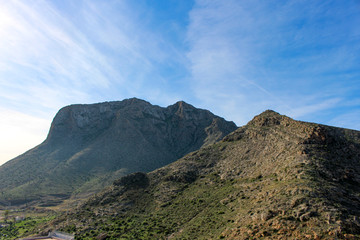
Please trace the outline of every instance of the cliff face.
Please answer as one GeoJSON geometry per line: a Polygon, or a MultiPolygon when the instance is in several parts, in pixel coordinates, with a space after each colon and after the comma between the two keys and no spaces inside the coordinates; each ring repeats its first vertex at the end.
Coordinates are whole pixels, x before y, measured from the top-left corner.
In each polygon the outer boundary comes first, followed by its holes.
{"type": "Polygon", "coordinates": [[[108,183],[113,179],[132,172],[139,171],[147,172],[163,166],[172,162],[189,152],[196,150],[203,146],[217,141],[236,128],[234,122],[228,122],[206,110],[198,109],[184,102],[179,102],[166,108],[159,107],[142,100],[134,98],[118,102],[109,102],[87,105],[73,105],[62,108],[54,118],[47,139],[40,145],[3,165],[0,169],[0,189],[3,193],[0,198],[9,199],[27,200],[37,198],[42,195],[57,194],[70,194],[76,191],[80,192],[95,191],[108,183]]]}
{"type": "Polygon", "coordinates": [[[360,239],[360,132],[356,131],[297,121],[272,111],[265,111],[247,124],[231,133],[217,143],[200,149],[187,155],[178,161],[149,173],[136,173],[114,181],[112,186],[95,195],[74,211],[57,219],[44,229],[59,228],[66,231],[76,231],[78,238],[106,236],[110,239],[126,238],[131,239],[311,239],[360,239]]]}

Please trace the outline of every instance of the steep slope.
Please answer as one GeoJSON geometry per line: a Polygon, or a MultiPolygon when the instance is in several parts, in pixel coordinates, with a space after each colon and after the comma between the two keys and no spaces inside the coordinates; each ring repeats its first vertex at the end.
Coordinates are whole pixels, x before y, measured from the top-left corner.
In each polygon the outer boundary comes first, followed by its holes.
{"type": "Polygon", "coordinates": [[[147,172],[163,166],[201,147],[219,140],[228,133],[236,129],[236,125],[232,122],[228,122],[206,110],[198,109],[184,102],[179,102],[166,108],[154,106],[147,102],[139,99],[134,98],[118,102],[109,102],[87,105],[73,105],[65,107],[58,112],[53,121],[47,138],[43,143],[0,167],[0,199],[16,202],[15,199],[21,202],[49,195],[65,197],[74,192],[91,192],[103,187],[114,179],[129,173],[137,171],[147,172]]]}
{"type": "Polygon", "coordinates": [[[76,239],[146,239],[312,239],[359,239],[360,232],[360,132],[315,124],[296,121],[271,111],[266,111],[256,117],[245,126],[238,129],[219,142],[191,153],[176,162],[147,174],[143,173],[135,173],[124,177],[114,182],[112,186],[97,194],[77,209],[55,220],[44,228],[44,233],[53,228],[76,233],[76,239]]]}

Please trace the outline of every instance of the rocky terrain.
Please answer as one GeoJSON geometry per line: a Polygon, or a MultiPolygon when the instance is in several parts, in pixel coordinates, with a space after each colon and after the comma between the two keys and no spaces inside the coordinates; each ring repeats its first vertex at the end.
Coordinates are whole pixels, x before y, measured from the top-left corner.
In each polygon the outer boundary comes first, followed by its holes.
{"type": "Polygon", "coordinates": [[[228,122],[206,110],[198,109],[184,102],[178,102],[166,108],[155,106],[143,100],[134,98],[116,102],[109,102],[86,105],[73,105],[62,108],[54,118],[47,138],[43,143],[0,167],[0,202],[18,204],[35,200],[40,201],[40,206],[47,206],[56,205],[71,195],[93,193],[109,184],[115,179],[130,173],[139,171],[148,172],[170,163],[190,152],[217,141],[237,128],[233,122],[228,122]]]}
{"type": "Polygon", "coordinates": [[[59,217],[42,227],[43,235],[54,228],[76,233],[76,239],[359,239],[360,235],[360,132],[316,124],[297,121],[271,111],[265,111],[247,124],[228,135],[222,141],[193,152],[173,163],[149,173],[134,173],[114,181],[113,185],[90,198],[80,207],[59,217]]]}

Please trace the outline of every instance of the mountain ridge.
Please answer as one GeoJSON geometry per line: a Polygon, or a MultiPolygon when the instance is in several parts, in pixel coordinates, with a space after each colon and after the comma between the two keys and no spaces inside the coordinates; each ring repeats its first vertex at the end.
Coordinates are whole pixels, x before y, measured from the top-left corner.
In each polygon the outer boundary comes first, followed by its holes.
{"type": "Polygon", "coordinates": [[[45,231],[56,227],[69,232],[75,232],[78,239],[117,239],[121,238],[134,239],[275,239],[359,239],[360,232],[360,132],[312,123],[297,121],[272,111],[266,111],[253,118],[249,123],[226,136],[223,140],[190,153],[177,161],[149,173],[135,173],[116,180],[111,186],[87,200],[82,206],[44,226],[45,231]]]}
{"type": "Polygon", "coordinates": [[[91,104],[78,104],[67,106],[59,110],[52,123],[46,141],[0,167],[0,198],[7,200],[16,200],[24,202],[50,195],[68,196],[77,191],[96,191],[116,178],[135,171],[149,171],[165,165],[202,146],[219,140],[223,136],[237,128],[235,124],[214,115],[208,110],[198,109],[184,102],[178,102],[165,108],[153,105],[141,99],[133,98],[119,101],[91,104]]]}

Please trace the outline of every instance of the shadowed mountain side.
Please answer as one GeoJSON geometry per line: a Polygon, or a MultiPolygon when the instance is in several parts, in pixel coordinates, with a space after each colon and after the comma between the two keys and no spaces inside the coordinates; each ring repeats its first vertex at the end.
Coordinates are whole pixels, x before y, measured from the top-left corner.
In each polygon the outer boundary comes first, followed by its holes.
{"type": "Polygon", "coordinates": [[[265,111],[247,124],[228,135],[221,141],[189,154],[178,161],[149,173],[135,173],[115,181],[112,186],[95,195],[77,209],[56,219],[43,228],[44,232],[59,228],[64,231],[76,232],[76,239],[186,239],[360,239],[360,132],[316,124],[297,121],[271,111],[265,111]]]}
{"type": "Polygon", "coordinates": [[[219,140],[228,133],[236,129],[236,125],[232,122],[228,122],[206,110],[198,109],[184,102],[179,102],[166,108],[154,106],[147,102],[139,99],[134,98],[116,102],[109,102],[86,105],[73,105],[65,107],[58,112],[53,121],[47,138],[43,143],[0,167],[0,198],[15,202],[15,200],[24,201],[38,198],[43,195],[56,194],[71,194],[75,192],[90,192],[102,188],[114,179],[129,173],[137,171],[148,172],[172,162],[188,153],[201,147],[219,140]]]}

